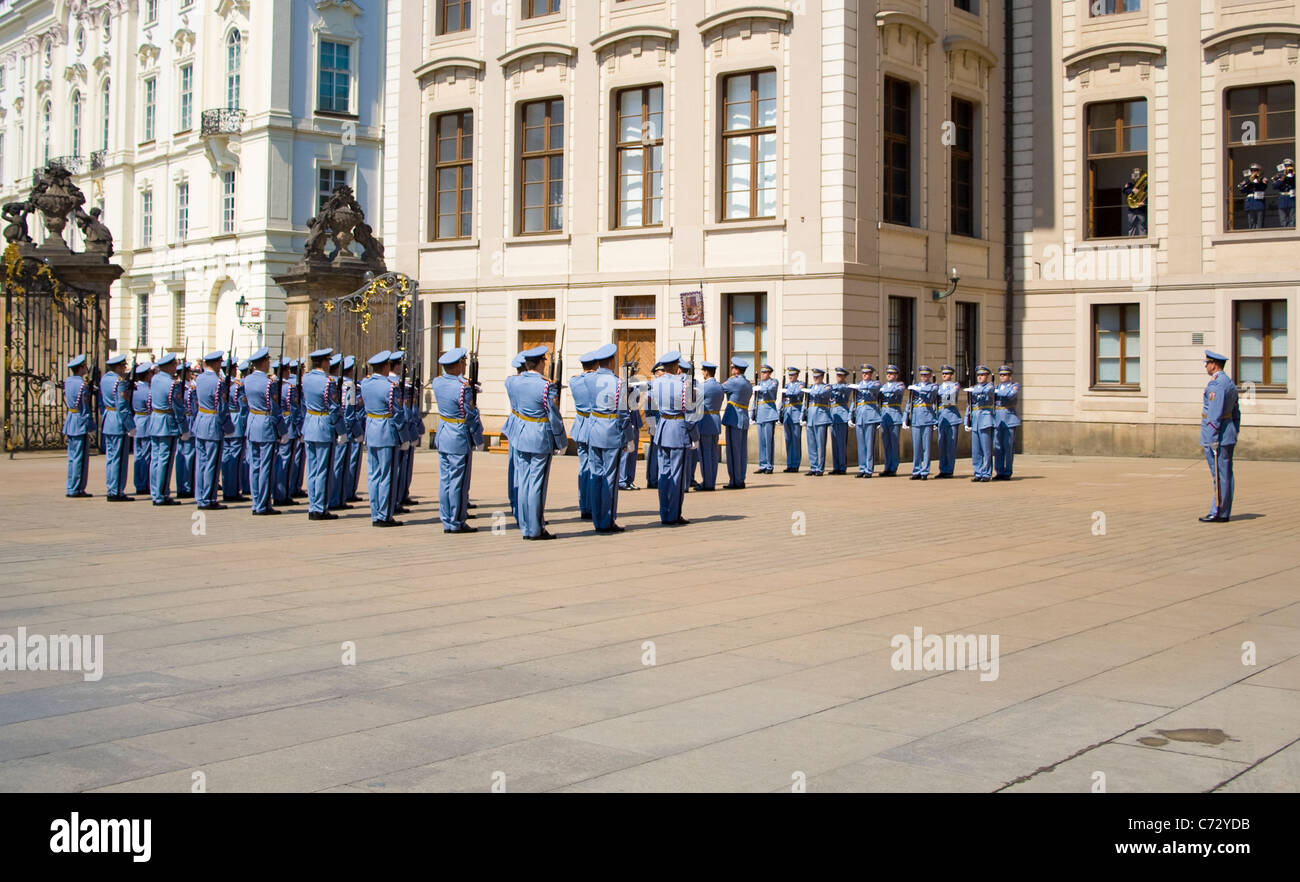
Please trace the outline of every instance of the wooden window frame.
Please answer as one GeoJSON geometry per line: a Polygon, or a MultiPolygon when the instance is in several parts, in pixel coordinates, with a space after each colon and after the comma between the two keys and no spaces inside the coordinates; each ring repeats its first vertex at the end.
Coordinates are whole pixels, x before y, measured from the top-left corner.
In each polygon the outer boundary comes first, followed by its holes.
{"type": "Polygon", "coordinates": [[[430,118],[430,138],[433,174],[430,181],[429,242],[473,239],[473,140],[475,136],[473,126],[473,110],[460,110],[437,114],[432,114],[430,118]],[[455,173],[455,223],[455,235],[445,236],[440,235],[441,195],[445,191],[440,188],[441,171],[451,168],[455,173]],[[457,159],[443,161],[440,157],[442,142],[455,139],[457,159]],[[453,138],[443,138],[440,133],[443,120],[456,118],[456,132],[453,138]],[[470,231],[464,235],[460,232],[466,215],[470,221],[470,231]],[[464,185],[466,170],[470,175],[471,183],[468,194],[464,185]]]}
{"type": "Polygon", "coordinates": [[[975,369],[979,362],[979,304],[971,301],[957,301],[954,317],[954,368],[963,381],[969,385],[974,381],[975,369]],[[965,320],[969,313],[969,321],[965,320]]]}
{"type": "Polygon", "coordinates": [[[520,133],[518,207],[517,233],[521,236],[552,235],[563,232],[564,183],[563,164],[559,181],[561,188],[561,200],[558,204],[549,202],[549,194],[554,180],[551,176],[552,159],[559,157],[563,163],[566,118],[564,114],[564,98],[549,98],[521,103],[519,110],[520,133]],[[543,226],[541,230],[525,231],[527,209],[531,207],[525,201],[526,188],[529,183],[542,183],[543,201],[539,207],[543,210],[543,226]],[[544,145],[542,149],[529,152],[527,148],[527,113],[529,108],[539,104],[544,105],[545,111],[542,125],[544,145]],[[527,182],[527,168],[528,160],[543,159],[543,175],[541,182],[527,182]],[[554,206],[559,206],[561,210],[560,226],[551,227],[551,213],[554,206]],[[558,128],[562,145],[557,148],[552,146],[552,135],[558,128]],[[554,105],[561,107],[561,120],[557,123],[552,122],[554,105]]]}
{"type": "Polygon", "coordinates": [[[518,321],[525,324],[540,323],[552,323],[556,321],[557,310],[556,297],[543,297],[541,298],[522,298],[518,299],[517,311],[518,321]],[[549,316],[537,317],[530,317],[526,316],[527,309],[525,304],[539,304],[547,302],[550,306],[549,316]]]}
{"type": "Polygon", "coordinates": [[[435,314],[433,324],[436,344],[435,364],[447,350],[442,348],[443,331],[450,327],[453,333],[452,348],[462,346],[462,336],[466,328],[464,320],[467,305],[465,301],[442,301],[432,303],[431,306],[435,314]],[[454,307],[455,316],[453,324],[449,327],[442,322],[442,312],[444,308],[449,306],[454,307]]]}
{"type": "Polygon", "coordinates": [[[663,100],[664,90],[662,83],[620,89],[614,95],[614,109],[616,148],[614,226],[618,229],[658,228],[663,226],[663,170],[660,169],[660,189],[656,197],[651,191],[654,175],[651,159],[653,149],[664,147],[663,118],[667,115],[663,100]],[[631,141],[617,141],[622,129],[622,118],[621,110],[623,96],[635,92],[641,92],[641,131],[645,132],[651,116],[649,96],[657,88],[660,93],[660,137],[648,141],[641,138],[631,141]],[[625,153],[633,150],[642,150],[643,159],[641,175],[642,199],[641,215],[643,223],[638,224],[623,224],[622,219],[622,182],[624,178],[623,167],[625,153]],[[657,198],[660,204],[660,221],[653,223],[646,222],[652,215],[652,207],[657,198]]]}
{"type": "MultiPolygon", "coordinates": [[[[1288,332],[1288,345],[1290,344],[1289,323],[1289,304],[1285,298],[1233,300],[1233,350],[1234,364],[1241,365],[1240,346],[1242,328],[1240,316],[1240,309],[1243,304],[1260,304],[1262,308],[1264,327],[1262,331],[1262,359],[1264,380],[1253,385],[1257,391],[1285,393],[1288,388],[1287,377],[1283,378],[1281,382],[1277,382],[1272,376],[1272,353],[1273,335],[1276,330],[1271,321],[1271,306],[1276,303],[1283,303],[1287,326],[1280,329],[1288,332]]],[[[1289,367],[1291,356],[1288,350],[1287,358],[1289,367]]]]}
{"type": "Polygon", "coordinates": [[[613,320],[617,322],[633,322],[654,321],[657,316],[657,296],[652,295],[615,295],[614,302],[613,320]],[[620,307],[630,301],[638,301],[643,304],[648,302],[650,307],[649,315],[628,315],[620,313],[620,307]]]}
{"type": "MultiPolygon", "coordinates": [[[[1123,222],[1118,236],[1096,236],[1096,206],[1095,202],[1096,174],[1094,162],[1121,159],[1143,168],[1148,174],[1148,194],[1155,190],[1150,180],[1150,145],[1151,141],[1150,102],[1144,97],[1092,102],[1084,107],[1084,158],[1086,177],[1084,238],[1090,240],[1110,240],[1140,237],[1126,237],[1123,222]],[[1091,127],[1090,120],[1093,109],[1105,106],[1116,106],[1114,129],[1116,150],[1108,153],[1092,153],[1092,133],[1103,129],[1091,127]],[[1147,122],[1141,126],[1127,126],[1128,130],[1140,128],[1146,131],[1147,150],[1138,151],[1122,151],[1126,129],[1122,106],[1140,102],[1147,105],[1147,122]]],[[[1148,199],[1148,214],[1147,239],[1151,236],[1150,196],[1148,199]]],[[[1125,211],[1122,203],[1119,210],[1125,211]]]]}
{"type": "Polygon", "coordinates": [[[561,0],[522,0],[522,13],[521,18],[524,20],[530,20],[542,18],[551,15],[557,14],[562,10],[561,0]],[[535,1],[545,3],[547,7],[545,11],[537,12],[533,11],[535,1]]]}
{"type": "Polygon", "coordinates": [[[1144,357],[1139,351],[1137,358],[1139,365],[1138,378],[1130,383],[1127,350],[1128,319],[1127,310],[1132,309],[1136,311],[1138,340],[1141,341],[1141,304],[1136,302],[1125,303],[1095,303],[1091,305],[1092,342],[1091,347],[1091,391],[1141,391],[1140,365],[1144,357]],[[1118,358],[1119,362],[1120,382],[1104,382],[1099,379],[1099,344],[1101,333],[1098,318],[1100,309],[1116,307],[1121,310],[1119,336],[1118,358]]]}
{"type": "Polygon", "coordinates": [[[438,0],[436,30],[436,35],[443,35],[462,32],[470,30],[471,0],[438,0]],[[447,13],[450,8],[456,8],[462,26],[453,30],[449,30],[446,25],[447,13]]]}
{"type": "Polygon", "coordinates": [[[977,222],[979,182],[975,160],[978,130],[977,121],[977,102],[954,96],[952,100],[952,118],[955,128],[955,139],[950,150],[950,157],[952,165],[950,178],[951,192],[950,220],[952,233],[978,239],[977,222]],[[958,171],[963,165],[967,171],[967,180],[965,186],[967,190],[966,227],[962,227],[959,197],[961,186],[958,171]],[[969,132],[969,150],[960,149],[962,130],[969,132]],[[963,125],[961,111],[966,112],[968,108],[969,120],[968,125],[963,125]]]}
{"type": "Polygon", "coordinates": [[[917,298],[891,295],[888,300],[887,333],[887,364],[892,363],[899,367],[900,379],[911,376],[916,367],[916,340],[917,298]],[[905,308],[900,309],[900,321],[896,323],[894,316],[894,306],[896,302],[905,308]],[[896,334],[901,346],[896,350],[892,342],[896,334]]]}
{"type": "MultiPolygon", "coordinates": [[[[733,73],[723,76],[721,90],[722,110],[720,118],[721,131],[721,202],[719,216],[723,223],[773,219],[779,214],[779,185],[776,189],[777,198],[771,215],[759,215],[759,144],[762,137],[770,134],[775,138],[778,126],[755,126],[759,118],[759,79],[761,75],[771,73],[775,76],[776,71],[772,67],[755,70],[733,73]],[[743,138],[749,140],[749,211],[745,217],[727,217],[728,194],[733,191],[727,190],[727,147],[730,141],[743,138]],[[750,128],[729,130],[725,128],[726,124],[729,86],[730,80],[742,77],[750,77],[749,107],[751,124],[750,128]]],[[[775,160],[779,168],[779,143],[775,160]]],[[[777,99],[779,112],[779,95],[774,93],[773,98],[777,99]]]]}
{"type": "MultiPolygon", "coordinates": [[[[1294,230],[1295,227],[1269,227],[1266,223],[1276,210],[1276,195],[1271,188],[1266,194],[1265,219],[1266,225],[1258,230],[1234,227],[1234,206],[1240,197],[1236,188],[1241,179],[1233,150],[1263,147],[1281,147],[1294,157],[1296,144],[1296,90],[1294,81],[1275,81],[1266,83],[1246,84],[1223,89],[1223,102],[1225,125],[1224,167],[1226,176],[1224,228],[1226,232],[1258,233],[1270,230],[1294,230]],[[1253,117],[1258,121],[1254,141],[1248,144],[1240,140],[1241,127],[1234,120],[1246,118],[1253,114],[1234,115],[1231,110],[1231,94],[1254,89],[1260,94],[1253,117]],[[1270,111],[1266,98],[1268,89],[1277,86],[1291,86],[1291,110],[1270,111]],[[1274,139],[1270,136],[1268,119],[1270,113],[1290,113],[1292,117],[1292,136],[1274,139]]],[[[1265,168],[1264,179],[1271,179],[1272,173],[1265,168]]]]}
{"type": "Polygon", "coordinates": [[[1090,18],[1103,18],[1112,15],[1117,15],[1141,12],[1141,0],[1114,0],[1116,7],[1114,11],[1097,13],[1092,10],[1092,5],[1091,0],[1085,0],[1088,4],[1090,18]]]}
{"type": "Polygon", "coordinates": [[[913,227],[913,198],[911,180],[913,164],[911,130],[913,118],[912,108],[914,83],[906,80],[886,76],[883,82],[883,123],[881,130],[883,140],[882,153],[882,218],[887,223],[913,227]],[[894,174],[897,170],[893,163],[893,146],[902,145],[907,158],[905,191],[900,194],[895,191],[893,185],[894,174]],[[906,111],[907,116],[905,130],[901,133],[891,129],[893,115],[897,106],[894,102],[895,95],[899,90],[907,96],[906,111]],[[906,218],[901,219],[894,214],[894,202],[901,197],[906,203],[906,218]]]}
{"type": "Polygon", "coordinates": [[[771,358],[770,351],[766,345],[768,336],[768,293],[763,291],[753,292],[732,292],[725,295],[727,316],[726,353],[721,371],[724,379],[728,372],[726,368],[731,358],[738,355],[750,361],[751,367],[750,377],[755,379],[761,366],[759,353],[768,352],[771,358]],[[752,350],[738,351],[733,348],[734,332],[736,325],[754,326],[756,349],[752,350]],[[734,306],[736,297],[755,297],[755,322],[740,322],[735,319],[734,306]]]}

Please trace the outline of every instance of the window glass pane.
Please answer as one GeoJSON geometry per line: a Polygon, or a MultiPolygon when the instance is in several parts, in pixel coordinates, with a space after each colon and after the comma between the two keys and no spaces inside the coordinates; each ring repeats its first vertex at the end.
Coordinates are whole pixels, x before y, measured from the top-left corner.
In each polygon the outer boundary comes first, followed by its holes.
{"type": "Polygon", "coordinates": [[[1238,366],[1239,374],[1237,379],[1238,383],[1263,383],[1263,359],[1256,357],[1241,356],[1238,366]]]}
{"type": "Polygon", "coordinates": [[[1124,383],[1136,385],[1140,383],[1140,359],[1136,357],[1126,358],[1124,365],[1125,376],[1123,380],[1124,383]]]}
{"type": "Polygon", "coordinates": [[[628,175],[634,174],[639,176],[643,169],[643,150],[639,149],[624,149],[620,154],[623,160],[622,167],[623,174],[628,175]]]}
{"type": "Polygon", "coordinates": [[[1125,357],[1135,362],[1140,355],[1140,333],[1131,331],[1125,334],[1124,343],[1125,357]]]}
{"type": "Polygon", "coordinates": [[[549,218],[550,216],[550,230],[563,230],[563,224],[562,207],[557,206],[550,209],[549,218]]]}
{"type": "Polygon", "coordinates": [[[525,128],[525,135],[524,150],[527,152],[536,152],[545,149],[545,130],[539,127],[535,128],[525,128]]]}
{"type": "Polygon", "coordinates": [[[758,183],[760,188],[765,189],[771,189],[775,187],[776,171],[776,162],[763,162],[758,164],[758,183]]]}
{"type": "Polygon", "coordinates": [[[527,104],[525,110],[525,124],[530,127],[543,125],[545,118],[545,107],[544,103],[538,102],[527,104]]]}
{"type": "Polygon", "coordinates": [[[662,213],[662,198],[653,198],[650,203],[650,217],[647,223],[654,225],[662,224],[663,220],[662,213]]]}
{"type": "Polygon", "coordinates": [[[663,87],[656,86],[649,89],[648,99],[647,103],[650,114],[661,114],[663,110],[663,87]]]}
{"type": "Polygon", "coordinates": [[[757,125],[760,127],[770,127],[776,125],[777,104],[775,99],[765,99],[759,101],[758,110],[758,121],[757,125]]]}
{"type": "Polygon", "coordinates": [[[1238,302],[1238,321],[1243,328],[1262,329],[1263,325],[1263,310],[1265,305],[1261,302],[1238,302]]]}
{"type": "Polygon", "coordinates": [[[755,319],[754,312],[754,296],[733,296],[732,301],[732,316],[733,322],[749,323],[753,323],[755,319]]]}
{"type": "Polygon", "coordinates": [[[1098,336],[1097,344],[1099,357],[1106,358],[1116,358],[1120,355],[1119,338],[1118,333],[1104,332],[1098,336]]]}
{"type": "Polygon", "coordinates": [[[725,217],[729,219],[749,217],[749,194],[748,190],[743,190],[739,192],[732,192],[727,194],[725,206],[725,217]]]}
{"type": "Polygon", "coordinates": [[[1267,87],[1265,91],[1265,100],[1269,107],[1270,111],[1279,110],[1294,110],[1294,84],[1275,84],[1267,87]]]}
{"type": "Polygon", "coordinates": [[[438,156],[438,161],[443,162],[455,161],[458,157],[457,148],[457,141],[453,138],[448,139],[439,139],[438,156]]]}
{"type": "Polygon", "coordinates": [[[639,112],[633,116],[620,116],[619,131],[618,137],[620,142],[624,142],[639,143],[642,138],[642,119],[639,112]]]}
{"type": "Polygon", "coordinates": [[[549,189],[548,200],[551,205],[558,205],[563,203],[563,181],[553,181],[550,185],[549,189]]]}
{"type": "Polygon", "coordinates": [[[1139,309],[1135,306],[1130,306],[1125,309],[1126,330],[1136,333],[1140,327],[1140,320],[1139,309]]]}
{"type": "Polygon", "coordinates": [[[643,225],[642,217],[643,211],[643,204],[638,197],[635,201],[625,201],[620,203],[620,226],[638,226],[643,225]]]}
{"type": "Polygon", "coordinates": [[[748,191],[750,184],[750,164],[746,163],[728,165],[726,171],[726,190],[731,191],[741,190],[748,191]]]}
{"type": "Polygon", "coordinates": [[[1118,306],[1101,306],[1096,308],[1096,319],[1099,330],[1106,331],[1115,331],[1119,330],[1119,326],[1120,311],[1118,306]]]}
{"type": "Polygon", "coordinates": [[[438,236],[441,238],[452,238],[456,236],[456,217],[451,213],[446,215],[439,215],[438,220],[438,236]]]}
{"type": "Polygon", "coordinates": [[[544,209],[540,208],[527,208],[524,213],[524,230],[527,232],[537,232],[543,230],[544,209]]]}
{"type": "Polygon", "coordinates": [[[731,103],[748,103],[750,99],[751,79],[750,75],[738,75],[727,78],[726,85],[726,102],[731,103]]]}
{"type": "Polygon", "coordinates": [[[531,183],[524,186],[524,201],[526,206],[540,206],[543,202],[544,184],[540,183],[531,183]]]}
{"type": "Polygon", "coordinates": [[[774,99],[776,94],[776,76],[774,71],[765,71],[758,74],[758,96],[760,100],[770,99],[774,99]]]}
{"type": "Polygon", "coordinates": [[[1099,358],[1097,366],[1097,377],[1099,383],[1116,383],[1120,382],[1119,369],[1119,362],[1117,358],[1099,358]]]}
{"type": "Polygon", "coordinates": [[[1263,335],[1261,331],[1243,329],[1240,334],[1238,344],[1239,356],[1244,359],[1248,357],[1258,357],[1263,355],[1263,335]]]}
{"type": "Polygon", "coordinates": [[[746,129],[751,127],[752,119],[748,100],[741,103],[728,104],[726,108],[726,130],[732,130],[746,129]]]}
{"type": "Polygon", "coordinates": [[[550,157],[550,176],[552,180],[563,180],[563,157],[559,156],[550,157]]]}
{"type": "Polygon", "coordinates": [[[761,162],[770,162],[775,160],[776,156],[776,135],[773,133],[758,136],[759,147],[758,160],[761,162]]]}
{"type": "Polygon", "coordinates": [[[446,168],[438,170],[438,186],[440,190],[455,190],[457,186],[457,178],[456,169],[452,168],[446,168]]]}
{"type": "Polygon", "coordinates": [[[525,161],[524,166],[525,182],[543,181],[545,165],[545,159],[530,159],[525,161]]]}
{"type": "Polygon", "coordinates": [[[725,160],[728,165],[732,165],[740,163],[748,164],[750,160],[750,137],[746,136],[728,138],[725,143],[725,160]]]}
{"type": "Polygon", "coordinates": [[[733,332],[732,349],[735,351],[751,351],[755,348],[756,337],[753,324],[744,324],[742,325],[733,325],[733,332]]]}

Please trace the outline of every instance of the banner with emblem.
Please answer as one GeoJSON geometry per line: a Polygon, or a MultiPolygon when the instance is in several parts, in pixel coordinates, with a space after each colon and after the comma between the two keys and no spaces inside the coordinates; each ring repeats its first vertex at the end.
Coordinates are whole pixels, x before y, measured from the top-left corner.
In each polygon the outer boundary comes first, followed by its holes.
{"type": "Polygon", "coordinates": [[[704,311],[702,291],[696,290],[681,293],[682,322],[684,327],[699,326],[704,326],[704,311]]]}

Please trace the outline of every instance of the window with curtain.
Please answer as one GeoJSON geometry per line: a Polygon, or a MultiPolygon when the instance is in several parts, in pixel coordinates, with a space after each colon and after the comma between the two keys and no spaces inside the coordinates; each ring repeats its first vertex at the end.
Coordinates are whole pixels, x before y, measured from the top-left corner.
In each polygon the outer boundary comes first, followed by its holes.
{"type": "Polygon", "coordinates": [[[226,108],[231,109],[239,109],[241,96],[241,87],[240,82],[242,62],[242,53],[241,34],[238,29],[233,29],[227,37],[226,46],[226,108]]]}
{"type": "Polygon", "coordinates": [[[1101,304],[1093,306],[1094,337],[1093,352],[1094,359],[1093,376],[1094,386],[1140,388],[1141,349],[1140,334],[1140,304],[1101,304]]]}
{"type": "Polygon", "coordinates": [[[1287,304],[1285,300],[1267,300],[1245,301],[1234,302],[1235,316],[1236,383],[1251,383],[1274,390],[1285,391],[1287,387],[1288,360],[1287,304]]]}

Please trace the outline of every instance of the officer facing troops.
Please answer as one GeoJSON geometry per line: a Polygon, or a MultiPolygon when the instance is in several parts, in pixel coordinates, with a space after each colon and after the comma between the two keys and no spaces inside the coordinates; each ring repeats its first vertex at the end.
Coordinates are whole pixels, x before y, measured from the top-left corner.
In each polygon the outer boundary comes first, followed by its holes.
{"type": "Polygon", "coordinates": [[[197,507],[201,510],[221,510],[227,507],[215,500],[222,455],[221,446],[226,435],[233,432],[233,423],[230,419],[227,392],[220,372],[225,353],[219,351],[210,353],[204,357],[204,370],[196,377],[194,386],[195,412],[192,424],[192,433],[195,439],[196,453],[194,482],[197,507]]]}
{"type": "Polygon", "coordinates": [[[874,366],[868,363],[861,364],[862,378],[853,389],[856,402],[850,424],[856,428],[858,459],[858,478],[873,478],[876,439],[880,428],[882,417],[880,389],[882,385],[880,381],[876,379],[874,366]]]}
{"type": "Polygon", "coordinates": [[[250,491],[253,515],[279,515],[280,511],[272,507],[273,485],[276,477],[279,442],[287,430],[282,421],[279,392],[276,378],[267,372],[272,369],[268,349],[262,346],[249,357],[250,373],[245,377],[242,389],[248,413],[246,434],[250,475],[250,491]]]}
{"type": "Polygon", "coordinates": [[[152,362],[146,361],[136,367],[137,383],[132,395],[132,406],[135,422],[134,451],[135,459],[134,476],[135,495],[150,495],[150,472],[152,441],[148,431],[151,415],[151,382],[156,370],[152,362]]]}
{"type": "Polygon", "coordinates": [[[1200,438],[1211,473],[1214,491],[1213,502],[1210,513],[1198,519],[1202,522],[1229,522],[1234,494],[1233,455],[1240,430],[1241,416],[1236,385],[1224,370],[1228,357],[1205,350],[1205,369],[1210,378],[1204,391],[1200,438]]]}
{"type": "Polygon", "coordinates": [[[773,367],[769,364],[763,364],[760,369],[758,383],[754,384],[750,418],[758,427],[758,448],[759,463],[755,474],[772,474],[774,469],[774,434],[775,426],[781,415],[777,404],[778,382],[772,377],[773,367]]]}
{"type": "Polygon", "coordinates": [[[986,482],[991,480],[993,467],[993,435],[995,424],[994,409],[995,389],[991,381],[991,374],[987,366],[981,365],[977,367],[975,385],[967,388],[968,402],[965,414],[965,428],[971,435],[971,452],[973,471],[972,482],[986,482]]]}
{"type": "Polygon", "coordinates": [[[937,433],[939,460],[939,473],[936,477],[940,479],[953,477],[956,459],[958,427],[963,424],[963,415],[958,406],[959,395],[962,389],[961,385],[955,381],[955,371],[952,365],[946,364],[941,367],[942,379],[937,388],[937,433]]]}
{"type": "Polygon", "coordinates": [[[900,457],[900,432],[904,424],[903,401],[906,391],[904,384],[899,380],[900,372],[896,365],[891,364],[886,367],[886,380],[880,387],[881,413],[881,432],[884,462],[881,477],[891,477],[896,475],[900,457]]]}
{"type": "Polygon", "coordinates": [[[149,424],[149,433],[152,443],[150,469],[150,493],[153,504],[158,506],[179,504],[169,493],[172,469],[178,437],[188,433],[185,413],[184,392],[181,380],[177,375],[177,357],[173,352],[163,356],[155,363],[158,371],[151,380],[150,389],[151,414],[149,424]]]}
{"type": "Polygon", "coordinates": [[[618,507],[618,480],[620,457],[626,446],[625,424],[629,421],[628,392],[623,380],[613,370],[617,348],[614,343],[607,343],[583,356],[583,365],[592,364],[596,369],[585,377],[591,409],[586,429],[589,477],[588,499],[592,509],[593,527],[598,534],[613,534],[623,532],[624,528],[616,523],[618,507]]]}
{"type": "Polygon", "coordinates": [[[1012,380],[1012,371],[1009,365],[1000,366],[998,383],[995,389],[995,425],[993,450],[995,469],[994,480],[1011,480],[1014,452],[1014,440],[1015,430],[1021,423],[1018,411],[1020,386],[1012,380]]]}
{"type": "Polygon", "coordinates": [[[709,361],[704,361],[700,363],[705,378],[699,387],[698,397],[702,412],[697,422],[699,437],[698,457],[700,468],[700,482],[697,489],[708,491],[715,490],[720,457],[719,438],[722,429],[721,412],[726,394],[716,378],[717,364],[709,361]]]}
{"type": "Polygon", "coordinates": [[[107,360],[106,365],[108,372],[100,382],[101,408],[103,415],[102,432],[104,440],[107,500],[111,502],[134,501],[132,497],[126,495],[126,482],[130,461],[131,436],[135,435],[132,382],[126,375],[125,354],[120,354],[107,360]]]}
{"type": "Polygon", "coordinates": [[[571,430],[571,436],[575,442],[578,462],[578,503],[580,518],[584,520],[592,520],[592,510],[590,500],[590,474],[588,468],[588,447],[586,437],[586,423],[590,419],[591,403],[591,392],[588,385],[588,378],[595,369],[594,364],[588,360],[589,353],[579,359],[583,371],[570,378],[570,392],[575,411],[575,417],[571,430]]]}
{"type": "Polygon", "coordinates": [[[387,375],[390,352],[382,351],[368,359],[373,371],[361,384],[360,394],[366,409],[366,442],[369,463],[368,490],[373,527],[394,527],[403,524],[393,518],[393,489],[395,454],[403,428],[404,413],[397,398],[397,388],[387,375]]]}
{"type": "Polygon", "coordinates": [[[551,456],[567,447],[567,437],[558,408],[558,389],[541,374],[549,350],[543,345],[524,351],[525,371],[506,380],[517,420],[510,446],[515,465],[517,524],[525,540],[548,540],[556,537],[545,529],[544,514],[546,484],[551,456]]]}
{"type": "Polygon", "coordinates": [[[832,421],[830,413],[831,401],[831,387],[825,383],[825,370],[817,368],[812,371],[812,385],[805,390],[804,401],[804,410],[801,422],[807,426],[807,436],[809,459],[809,466],[808,476],[822,476],[824,472],[827,433],[832,421]]]}
{"type": "Polygon", "coordinates": [[[908,386],[908,398],[904,415],[904,427],[911,423],[912,433],[913,465],[912,480],[928,480],[932,456],[931,440],[936,427],[937,385],[932,382],[933,374],[928,364],[919,367],[919,382],[908,386]]]}
{"type": "Polygon", "coordinates": [[[799,379],[799,368],[790,366],[787,370],[787,381],[780,394],[781,408],[781,421],[785,443],[786,465],[783,471],[787,473],[798,472],[802,459],[802,442],[801,438],[805,392],[803,383],[799,379]]]}
{"type": "Polygon", "coordinates": [[[675,350],[664,354],[660,360],[665,372],[654,380],[650,391],[656,403],[658,418],[654,437],[659,450],[659,473],[657,485],[661,523],[668,525],[682,525],[689,523],[682,515],[682,507],[686,491],[688,457],[692,447],[698,445],[696,427],[685,418],[695,405],[691,398],[693,391],[688,384],[690,379],[682,373],[682,356],[675,350]]]}
{"type": "Polygon", "coordinates": [[[851,387],[847,384],[848,370],[838,366],[835,370],[836,380],[830,387],[831,399],[830,414],[831,418],[830,433],[832,460],[831,475],[842,475],[847,473],[847,444],[849,423],[851,419],[850,405],[851,387]]]}
{"type": "Polygon", "coordinates": [[[733,357],[730,362],[730,376],[721,386],[726,397],[721,421],[726,433],[726,460],[728,476],[727,489],[741,489],[745,487],[748,447],[749,405],[753,390],[745,375],[749,362],[739,357],[733,357]]]}
{"type": "Polygon", "coordinates": [[[88,453],[86,442],[94,420],[91,410],[92,397],[95,393],[86,379],[88,371],[86,356],[82,354],[70,360],[67,365],[72,374],[63,384],[66,410],[62,431],[66,438],[68,463],[65,495],[70,498],[88,498],[93,495],[85,491],[88,475],[88,453]]]}
{"type": "Polygon", "coordinates": [[[474,533],[476,528],[468,525],[468,497],[472,451],[475,446],[474,429],[478,419],[474,390],[465,376],[467,350],[461,346],[440,355],[439,362],[445,372],[433,381],[432,387],[439,420],[435,440],[439,461],[439,515],[444,533],[474,533]]]}

